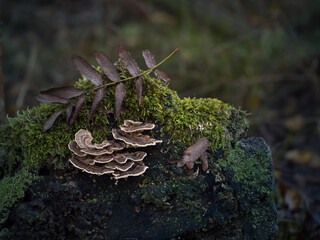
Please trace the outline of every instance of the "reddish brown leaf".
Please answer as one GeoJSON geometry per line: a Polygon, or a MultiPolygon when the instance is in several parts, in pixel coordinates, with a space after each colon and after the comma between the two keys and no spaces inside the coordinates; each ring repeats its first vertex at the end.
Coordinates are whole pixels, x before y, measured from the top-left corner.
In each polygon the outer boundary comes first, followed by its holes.
{"type": "Polygon", "coordinates": [[[44,94],[40,93],[40,94],[36,96],[36,100],[40,102],[47,103],[56,103],[67,104],[68,102],[67,100],[57,96],[47,95],[49,94],[44,94]]]}
{"type": "Polygon", "coordinates": [[[126,92],[125,85],[122,83],[120,83],[116,85],[115,94],[115,110],[116,112],[115,117],[116,119],[119,118],[121,112],[121,108],[124,98],[126,94],[126,92]]]}
{"type": "Polygon", "coordinates": [[[69,104],[66,110],[66,122],[68,129],[70,125],[69,126],[70,121],[73,108],[72,104],[69,104]]]}
{"type": "Polygon", "coordinates": [[[164,71],[157,69],[154,71],[155,76],[161,79],[166,82],[169,82],[170,80],[169,76],[164,71]]]}
{"type": "Polygon", "coordinates": [[[105,53],[96,51],[94,53],[96,59],[102,70],[111,81],[115,81],[115,82],[120,80],[120,77],[112,62],[110,60],[105,53]]]}
{"type": "Polygon", "coordinates": [[[139,67],[137,63],[133,57],[131,55],[123,46],[119,46],[118,49],[118,53],[121,59],[126,66],[131,76],[135,76],[139,74],[140,72],[139,67]]]}
{"type": "Polygon", "coordinates": [[[86,98],[85,94],[84,96],[80,97],[77,102],[74,113],[73,114],[70,120],[69,125],[70,126],[74,123],[77,117],[78,116],[82,106],[84,103],[86,98]]]}
{"type": "Polygon", "coordinates": [[[43,132],[44,132],[51,128],[54,123],[59,116],[64,112],[64,110],[60,110],[60,111],[53,113],[47,120],[44,124],[43,127],[43,132]]]}
{"type": "Polygon", "coordinates": [[[79,96],[87,92],[85,91],[87,90],[83,90],[73,87],[75,86],[63,86],[65,87],[60,87],[48,89],[49,90],[42,91],[39,93],[54,96],[56,96],[64,99],[68,99],[79,96]]]}
{"type": "Polygon", "coordinates": [[[156,61],[153,54],[150,50],[147,49],[143,51],[142,54],[146,63],[146,64],[148,68],[152,68],[156,66],[156,61]]]}
{"type": "Polygon", "coordinates": [[[135,85],[137,94],[139,105],[141,105],[142,97],[142,91],[143,83],[143,79],[144,78],[140,77],[136,80],[135,85]]]}
{"type": "Polygon", "coordinates": [[[90,80],[95,86],[99,86],[103,84],[103,79],[99,72],[95,69],[84,59],[79,56],[73,54],[72,59],[73,64],[75,67],[80,73],[81,74],[90,80]]]}
{"type": "MultiPolygon", "coordinates": [[[[127,68],[131,76],[135,76],[141,73],[140,72],[140,71],[137,63],[128,51],[127,51],[121,46],[119,46],[118,49],[118,53],[122,61],[123,61],[127,68]]],[[[139,104],[140,105],[141,105],[142,93],[142,83],[143,79],[144,78],[140,77],[136,80],[135,86],[136,84],[136,90],[138,98],[139,104]]]]}
{"type": "Polygon", "coordinates": [[[99,104],[103,98],[105,96],[106,92],[105,88],[101,87],[103,88],[98,89],[95,94],[93,100],[91,108],[89,114],[88,119],[88,123],[91,120],[93,116],[99,105],[99,104]]]}

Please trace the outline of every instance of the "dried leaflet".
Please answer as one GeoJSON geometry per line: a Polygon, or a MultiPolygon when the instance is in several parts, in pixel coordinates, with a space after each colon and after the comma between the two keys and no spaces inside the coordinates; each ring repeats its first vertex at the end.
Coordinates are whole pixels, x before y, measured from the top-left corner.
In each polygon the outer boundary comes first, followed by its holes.
{"type": "Polygon", "coordinates": [[[98,89],[95,94],[93,100],[91,108],[89,114],[88,119],[88,123],[92,118],[93,116],[99,105],[99,104],[105,95],[106,93],[106,91],[104,87],[103,87],[99,89],[98,89]]]}
{"type": "Polygon", "coordinates": [[[68,99],[82,95],[86,93],[86,90],[82,90],[74,87],[75,86],[66,86],[62,87],[52,88],[45,91],[41,91],[40,93],[52,96],[56,96],[64,99],[68,99]]]}
{"type": "Polygon", "coordinates": [[[84,59],[79,56],[73,54],[72,59],[73,64],[75,67],[79,72],[82,75],[89,79],[95,86],[99,86],[103,84],[103,79],[99,72],[95,69],[84,59]]]}
{"type": "Polygon", "coordinates": [[[136,80],[135,85],[138,99],[139,106],[140,105],[142,104],[142,93],[143,83],[143,79],[144,78],[140,77],[136,80]]]}
{"type": "MultiPolygon", "coordinates": [[[[131,76],[136,76],[140,74],[140,70],[138,64],[128,51],[121,46],[119,46],[118,49],[118,53],[121,59],[126,66],[131,76]]],[[[141,105],[142,99],[142,85],[143,79],[140,75],[136,81],[135,85],[138,98],[139,105],[141,105]]]]}
{"type": "Polygon", "coordinates": [[[69,102],[65,99],[57,96],[47,95],[49,94],[44,94],[40,93],[40,94],[36,96],[36,100],[40,102],[47,103],[57,103],[66,104],[69,102]]]}
{"type": "Polygon", "coordinates": [[[70,121],[73,108],[72,104],[69,103],[69,104],[66,110],[66,121],[67,127],[71,126],[69,125],[70,121]]]}
{"type": "Polygon", "coordinates": [[[75,110],[70,120],[69,125],[71,126],[75,121],[77,117],[78,116],[82,106],[84,103],[86,98],[85,94],[84,96],[80,97],[77,102],[76,105],[75,110]]]}
{"type": "Polygon", "coordinates": [[[115,118],[118,119],[120,115],[121,111],[121,107],[125,96],[126,95],[126,91],[125,86],[123,83],[120,83],[116,85],[115,92],[115,118]]]}
{"type": "Polygon", "coordinates": [[[166,82],[169,82],[170,80],[169,76],[168,75],[168,74],[161,70],[157,69],[154,71],[155,76],[166,82]]]}
{"type": "Polygon", "coordinates": [[[51,128],[54,123],[59,116],[64,112],[64,110],[60,110],[60,111],[54,113],[48,118],[43,127],[43,132],[44,132],[51,128]]]}
{"type": "Polygon", "coordinates": [[[155,58],[153,54],[150,50],[146,49],[147,50],[143,50],[142,54],[148,68],[152,68],[156,66],[156,62],[155,58]]]}
{"type": "Polygon", "coordinates": [[[102,70],[108,78],[112,81],[116,82],[120,80],[120,77],[112,62],[110,60],[105,53],[96,51],[95,50],[94,55],[95,57],[102,70]]]}
{"type": "Polygon", "coordinates": [[[135,76],[139,74],[140,72],[139,67],[137,63],[133,57],[131,55],[123,46],[119,46],[118,48],[118,52],[119,56],[124,64],[126,65],[127,69],[129,72],[131,76],[135,76]]]}
{"type": "MultiPolygon", "coordinates": [[[[148,68],[152,68],[156,66],[156,62],[155,58],[153,54],[150,50],[147,49],[142,52],[142,56],[143,55],[145,61],[148,68]]],[[[161,79],[166,82],[169,82],[170,80],[169,76],[164,71],[156,69],[154,72],[155,76],[161,79]]]]}

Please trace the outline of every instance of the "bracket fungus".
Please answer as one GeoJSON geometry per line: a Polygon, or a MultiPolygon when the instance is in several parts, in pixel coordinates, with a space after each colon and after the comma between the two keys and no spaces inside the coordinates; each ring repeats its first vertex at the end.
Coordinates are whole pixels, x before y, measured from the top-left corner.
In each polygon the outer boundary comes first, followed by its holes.
{"type": "Polygon", "coordinates": [[[142,122],[138,122],[130,120],[125,120],[123,125],[120,125],[120,129],[125,132],[130,133],[137,132],[141,132],[145,130],[152,130],[155,126],[154,124],[150,123],[145,123],[145,124],[142,122]]]}
{"type": "Polygon", "coordinates": [[[155,126],[154,124],[148,123],[137,122],[130,120],[125,120],[123,125],[120,126],[120,129],[113,129],[112,132],[114,138],[118,140],[120,140],[133,147],[142,147],[153,146],[157,144],[162,142],[162,140],[159,140],[151,138],[147,135],[143,135],[142,132],[146,130],[152,130],[155,126]]]}
{"type": "Polygon", "coordinates": [[[140,151],[122,152],[125,148],[136,147],[144,147],[154,145],[163,141],[151,138],[147,135],[141,135],[142,131],[154,129],[155,125],[150,123],[135,122],[131,120],[125,120],[123,125],[119,126],[124,130],[118,129],[112,129],[113,136],[116,140],[111,140],[112,141],[105,140],[100,144],[92,144],[93,139],[91,134],[88,130],[80,129],[75,135],[75,140],[70,141],[68,145],[69,149],[74,153],[69,160],[74,166],[88,173],[97,175],[112,174],[115,179],[126,178],[130,176],[138,176],[144,173],[149,168],[144,165],[143,159],[147,156],[147,153],[140,151]],[[115,141],[120,140],[123,142],[119,142],[115,141]]]}
{"type": "Polygon", "coordinates": [[[208,169],[208,165],[207,154],[206,150],[207,150],[210,144],[209,140],[205,137],[199,139],[192,145],[185,150],[181,159],[174,161],[168,163],[172,163],[171,164],[177,163],[177,167],[183,167],[185,164],[191,170],[194,166],[194,162],[198,159],[200,158],[202,166],[202,170],[205,171],[208,169]]]}

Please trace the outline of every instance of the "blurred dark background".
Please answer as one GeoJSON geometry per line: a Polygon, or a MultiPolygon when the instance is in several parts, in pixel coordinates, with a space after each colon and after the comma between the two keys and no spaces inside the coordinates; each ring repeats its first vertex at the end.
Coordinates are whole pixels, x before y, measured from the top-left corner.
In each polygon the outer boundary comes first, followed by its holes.
{"type": "Polygon", "coordinates": [[[279,218],[279,228],[278,239],[320,239],[320,135],[319,109],[320,87],[320,56],[320,2],[312,0],[303,1],[287,0],[278,1],[230,0],[198,0],[194,1],[184,0],[97,0],[93,1],[77,0],[56,0],[46,1],[36,0],[22,1],[0,0],[0,15],[3,53],[2,64],[6,105],[6,112],[13,117],[16,112],[38,104],[34,97],[38,92],[52,87],[73,84],[79,76],[71,63],[70,56],[75,53],[87,59],[91,64],[96,65],[92,54],[95,49],[106,52],[113,60],[117,59],[115,50],[118,44],[123,44],[137,60],[142,69],[146,69],[140,52],[147,48],[153,51],[158,62],[177,47],[182,49],[160,68],[166,71],[172,79],[170,87],[177,91],[181,97],[207,97],[218,98],[250,112],[251,127],[248,136],[261,136],[265,138],[273,152],[276,179],[273,197],[277,205],[279,218]]]}

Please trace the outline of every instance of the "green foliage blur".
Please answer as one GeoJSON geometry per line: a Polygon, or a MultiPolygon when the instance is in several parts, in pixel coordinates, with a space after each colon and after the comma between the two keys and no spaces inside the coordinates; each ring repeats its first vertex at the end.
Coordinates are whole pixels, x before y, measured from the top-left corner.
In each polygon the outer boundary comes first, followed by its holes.
{"type": "Polygon", "coordinates": [[[258,107],[268,81],[276,81],[279,72],[295,68],[312,55],[316,55],[320,50],[317,41],[319,34],[316,18],[320,8],[320,4],[315,1],[227,1],[154,0],[144,1],[49,1],[1,1],[0,11],[2,25],[4,57],[4,74],[8,111],[12,115],[17,110],[37,103],[31,98],[40,90],[73,82],[79,76],[71,64],[70,58],[73,53],[83,56],[96,66],[91,53],[95,50],[102,50],[115,60],[117,58],[115,49],[118,44],[124,44],[139,62],[142,69],[146,68],[141,56],[141,50],[148,48],[153,51],[158,62],[178,46],[182,50],[161,68],[169,73],[172,79],[171,87],[182,96],[215,97],[253,111],[258,107]]]}

